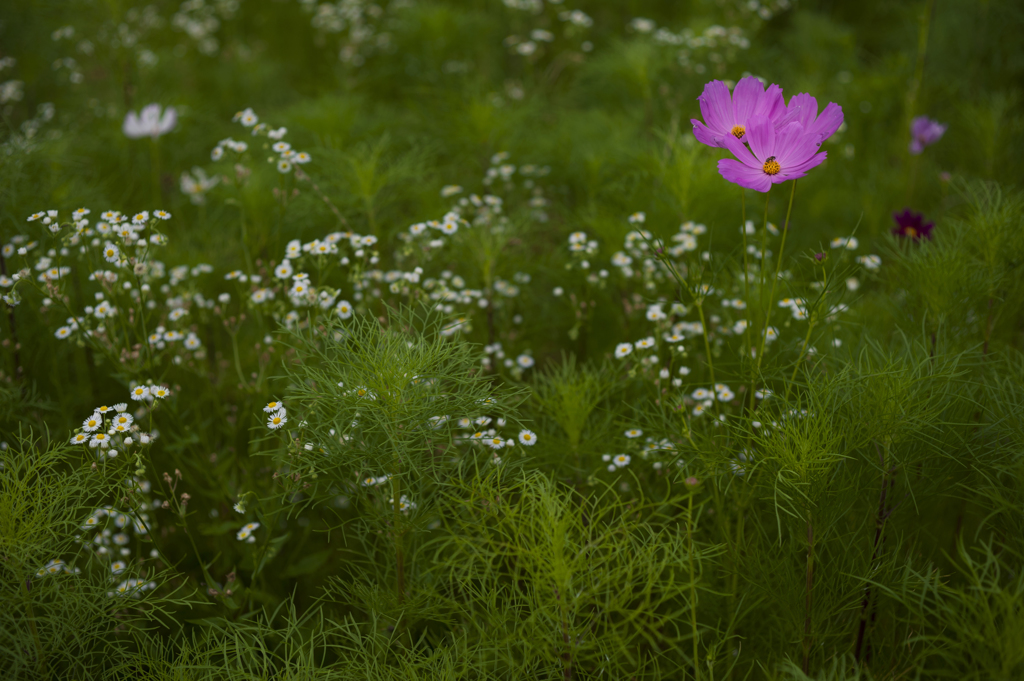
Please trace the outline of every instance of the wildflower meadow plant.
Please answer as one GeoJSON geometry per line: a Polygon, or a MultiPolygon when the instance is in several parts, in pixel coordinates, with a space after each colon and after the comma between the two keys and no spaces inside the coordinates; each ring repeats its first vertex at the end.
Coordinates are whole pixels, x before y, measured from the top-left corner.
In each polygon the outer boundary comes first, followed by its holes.
{"type": "Polygon", "coordinates": [[[4,5],[0,96],[0,583],[0,668],[14,679],[244,678],[685,679],[1020,678],[1020,636],[1022,536],[1024,245],[1020,102],[1010,87],[1021,57],[1019,11],[1007,0],[977,8],[948,3],[910,14],[867,0],[854,13],[824,12],[787,1],[645,4],[641,17],[607,4],[549,0],[259,3],[197,0],[171,5],[124,0],[104,8],[73,2],[58,17],[4,5]],[[969,122],[934,158],[922,152],[947,130],[918,111],[969,122]]]}

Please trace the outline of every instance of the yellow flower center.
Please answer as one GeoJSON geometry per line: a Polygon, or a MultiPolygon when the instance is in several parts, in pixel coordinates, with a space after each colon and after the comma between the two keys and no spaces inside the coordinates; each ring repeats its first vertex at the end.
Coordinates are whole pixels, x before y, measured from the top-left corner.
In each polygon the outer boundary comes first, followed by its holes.
{"type": "Polygon", "coordinates": [[[905,234],[915,239],[918,233],[916,229],[912,227],[908,226],[904,230],[905,234]]]}
{"type": "Polygon", "coordinates": [[[776,175],[781,171],[781,167],[775,156],[769,156],[763,164],[763,172],[769,175],[776,175]]]}
{"type": "Polygon", "coordinates": [[[745,127],[740,125],[736,125],[731,128],[730,132],[738,139],[742,139],[745,134],[745,127]]]}

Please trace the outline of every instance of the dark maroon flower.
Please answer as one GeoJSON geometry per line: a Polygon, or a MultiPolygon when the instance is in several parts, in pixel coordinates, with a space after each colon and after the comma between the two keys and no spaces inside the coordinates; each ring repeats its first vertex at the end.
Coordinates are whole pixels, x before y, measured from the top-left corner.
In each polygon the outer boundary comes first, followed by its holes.
{"type": "Polygon", "coordinates": [[[892,215],[898,225],[892,229],[892,233],[897,236],[910,238],[917,241],[923,238],[932,239],[931,233],[934,227],[934,223],[929,222],[925,224],[923,214],[913,212],[906,208],[902,213],[896,212],[892,215]]]}

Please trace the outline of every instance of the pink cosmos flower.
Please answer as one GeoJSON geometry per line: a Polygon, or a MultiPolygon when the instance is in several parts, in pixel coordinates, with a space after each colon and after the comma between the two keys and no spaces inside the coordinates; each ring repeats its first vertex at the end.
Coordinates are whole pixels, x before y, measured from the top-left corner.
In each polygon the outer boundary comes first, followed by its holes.
{"type": "Polygon", "coordinates": [[[823,142],[836,132],[843,122],[844,118],[842,109],[838,104],[829,103],[819,116],[817,100],[809,94],[801,93],[792,97],[787,105],[785,114],[775,121],[776,131],[794,120],[802,125],[807,135],[820,135],[819,143],[823,142]]]}
{"type": "Polygon", "coordinates": [[[913,155],[920,155],[926,147],[940,140],[947,128],[947,125],[942,124],[925,116],[920,116],[913,119],[911,125],[911,129],[912,139],[909,144],[909,152],[913,155]]]}
{"type": "Polygon", "coordinates": [[[765,90],[759,79],[748,75],[737,83],[731,96],[727,86],[722,81],[714,80],[706,84],[702,93],[698,99],[704,120],[691,119],[695,136],[700,142],[709,146],[725,148],[724,138],[743,139],[746,134],[751,116],[761,115],[773,120],[786,113],[782,90],[778,85],[772,84],[765,90]]]}
{"type": "Polygon", "coordinates": [[[133,111],[128,112],[123,123],[123,131],[126,136],[132,139],[136,139],[149,136],[155,139],[173,129],[176,125],[176,109],[168,106],[161,117],[161,106],[155,102],[141,109],[139,116],[133,111]]]}
{"type": "Polygon", "coordinates": [[[739,160],[723,159],[718,162],[719,172],[726,180],[760,192],[767,192],[773,184],[803,177],[807,171],[825,161],[828,153],[818,151],[821,141],[821,133],[816,131],[809,134],[801,123],[796,121],[790,122],[777,131],[772,121],[767,116],[754,116],[749,118],[746,139],[749,143],[749,148],[737,138],[727,135],[722,138],[724,145],[739,160]]]}

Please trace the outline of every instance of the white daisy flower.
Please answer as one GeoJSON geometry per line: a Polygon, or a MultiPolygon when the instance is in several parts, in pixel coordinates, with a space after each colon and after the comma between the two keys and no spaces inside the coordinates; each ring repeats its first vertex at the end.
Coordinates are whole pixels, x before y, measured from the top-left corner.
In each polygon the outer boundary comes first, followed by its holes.
{"type": "Polygon", "coordinates": [[[112,422],[111,422],[113,426],[119,426],[130,427],[134,421],[134,417],[130,414],[124,413],[120,413],[113,417],[112,422]]]}
{"type": "Polygon", "coordinates": [[[103,424],[103,415],[97,412],[93,414],[83,422],[82,426],[84,431],[89,433],[97,431],[103,424]]]}
{"type": "Polygon", "coordinates": [[[655,347],[655,341],[654,337],[648,337],[636,341],[635,346],[638,350],[643,349],[649,349],[655,347]]]}
{"type": "Polygon", "coordinates": [[[135,401],[142,401],[149,397],[150,393],[150,389],[146,386],[137,386],[132,390],[131,395],[131,399],[135,401]]]}
{"type": "Polygon", "coordinates": [[[260,523],[256,522],[246,523],[236,534],[236,538],[240,541],[248,540],[253,531],[254,531],[260,527],[260,523]]]}
{"type": "Polygon", "coordinates": [[[246,127],[254,127],[259,121],[258,117],[251,108],[247,108],[242,111],[235,114],[234,120],[239,122],[246,127]]]}
{"type": "Polygon", "coordinates": [[[631,353],[633,349],[633,344],[626,342],[617,345],[614,353],[616,358],[620,359],[625,357],[631,353]]]}
{"type": "Polygon", "coordinates": [[[634,439],[643,436],[643,431],[639,429],[629,429],[624,433],[627,438],[634,439]]]}
{"type": "Polygon", "coordinates": [[[267,425],[269,429],[276,430],[282,428],[288,421],[285,408],[281,408],[280,410],[272,414],[268,419],[267,425]]]}
{"type": "Polygon", "coordinates": [[[525,446],[533,446],[536,442],[537,438],[536,434],[526,428],[519,433],[518,438],[520,443],[525,446]]]}

